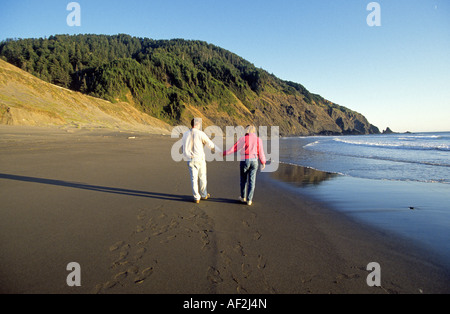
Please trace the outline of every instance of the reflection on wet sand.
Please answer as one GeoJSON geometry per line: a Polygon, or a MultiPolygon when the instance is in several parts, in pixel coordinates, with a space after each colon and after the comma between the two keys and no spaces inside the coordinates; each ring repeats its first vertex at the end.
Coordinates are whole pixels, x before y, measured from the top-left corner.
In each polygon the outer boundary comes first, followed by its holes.
{"type": "Polygon", "coordinates": [[[310,185],[318,185],[324,181],[329,180],[338,176],[338,174],[331,173],[320,171],[310,168],[289,164],[280,163],[279,166],[278,171],[272,173],[272,178],[285,182],[290,183],[297,186],[302,187],[310,185]]]}

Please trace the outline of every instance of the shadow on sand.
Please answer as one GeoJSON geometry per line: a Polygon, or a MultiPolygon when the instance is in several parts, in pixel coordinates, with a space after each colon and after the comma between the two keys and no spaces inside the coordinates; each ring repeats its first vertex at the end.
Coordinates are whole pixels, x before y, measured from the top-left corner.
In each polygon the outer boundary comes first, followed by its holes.
{"type": "MultiPolygon", "coordinates": [[[[0,173],[0,179],[11,180],[35,183],[58,186],[80,189],[108,193],[116,194],[139,197],[145,197],[157,199],[186,202],[192,202],[193,198],[189,195],[179,195],[162,193],[143,191],[119,188],[100,186],[74,182],[34,177],[5,174],[0,173]]],[[[238,201],[230,199],[220,198],[210,198],[207,202],[232,203],[239,203],[238,201]]]]}

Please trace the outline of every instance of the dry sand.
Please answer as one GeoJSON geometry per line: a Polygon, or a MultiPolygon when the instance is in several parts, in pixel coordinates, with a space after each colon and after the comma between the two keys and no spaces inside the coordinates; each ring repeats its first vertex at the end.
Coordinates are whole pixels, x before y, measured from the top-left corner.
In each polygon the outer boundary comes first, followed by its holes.
{"type": "Polygon", "coordinates": [[[224,294],[247,293],[251,294],[356,293],[446,293],[450,291],[448,273],[430,260],[426,252],[400,239],[357,223],[322,204],[280,188],[267,173],[258,173],[254,204],[250,207],[238,203],[238,162],[208,162],[208,189],[213,198],[195,205],[191,200],[188,171],[185,163],[172,162],[170,150],[174,140],[166,136],[98,130],[66,130],[0,126],[0,293],[51,293],[74,294],[80,293],[185,294],[224,294]],[[381,267],[381,287],[369,287],[365,281],[370,272],[365,269],[369,262],[378,262],[381,267]],[[65,268],[71,261],[81,265],[81,287],[69,287],[65,281],[70,272],[65,268]]]}

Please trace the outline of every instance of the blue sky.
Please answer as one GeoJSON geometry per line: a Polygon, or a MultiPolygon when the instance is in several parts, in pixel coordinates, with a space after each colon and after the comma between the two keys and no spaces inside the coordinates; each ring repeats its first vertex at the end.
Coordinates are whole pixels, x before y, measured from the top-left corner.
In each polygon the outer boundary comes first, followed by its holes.
{"type": "Polygon", "coordinates": [[[365,115],[371,123],[383,130],[388,126],[395,131],[450,131],[450,0],[394,0],[376,1],[380,6],[381,26],[367,26],[366,18],[371,12],[366,9],[371,0],[271,0],[175,0],[131,0],[125,1],[107,0],[79,0],[81,11],[81,26],[69,27],[66,22],[68,0],[0,0],[0,40],[8,38],[36,38],[59,34],[113,34],[122,33],[155,39],[167,39],[178,38],[203,40],[231,51],[282,79],[301,83],[310,91],[365,115]]]}

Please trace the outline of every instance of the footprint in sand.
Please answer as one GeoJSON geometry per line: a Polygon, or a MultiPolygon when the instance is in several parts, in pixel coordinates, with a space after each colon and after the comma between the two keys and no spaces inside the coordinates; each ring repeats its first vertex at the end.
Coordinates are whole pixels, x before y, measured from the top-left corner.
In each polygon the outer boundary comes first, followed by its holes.
{"type": "Polygon", "coordinates": [[[264,256],[260,255],[258,257],[258,261],[257,268],[261,270],[265,268],[266,266],[266,260],[262,257],[264,256]]]}
{"type": "Polygon", "coordinates": [[[178,236],[176,235],[171,235],[173,236],[168,236],[167,238],[160,241],[161,244],[167,243],[173,240],[178,236]]]}
{"type": "Polygon", "coordinates": [[[246,289],[239,284],[236,289],[237,293],[242,294],[247,294],[248,292],[246,289]]]}
{"type": "Polygon", "coordinates": [[[239,243],[234,247],[234,251],[242,256],[246,257],[244,256],[246,256],[243,250],[243,245],[242,247],[241,242],[237,242],[239,243]]]}
{"type": "Polygon", "coordinates": [[[360,277],[360,275],[355,273],[351,274],[348,274],[342,273],[336,276],[336,280],[349,279],[355,279],[360,277]]]}
{"type": "Polygon", "coordinates": [[[145,246],[148,242],[150,239],[150,237],[147,237],[137,243],[137,245],[141,246],[145,246]]]}
{"type": "Polygon", "coordinates": [[[138,225],[136,228],[136,232],[139,233],[140,233],[146,230],[146,227],[142,225],[138,225]]]}
{"type": "Polygon", "coordinates": [[[117,242],[110,247],[110,250],[111,252],[115,251],[120,248],[124,246],[125,244],[125,242],[124,241],[120,241],[118,242],[117,242]]]}
{"type": "Polygon", "coordinates": [[[202,232],[201,230],[201,240],[203,244],[202,249],[208,249],[209,247],[208,245],[210,244],[209,235],[208,237],[208,232],[207,230],[203,230],[202,232]]]}
{"type": "Polygon", "coordinates": [[[146,268],[135,278],[134,283],[137,284],[142,284],[153,272],[153,267],[150,267],[146,268]]]}
{"type": "Polygon", "coordinates": [[[115,267],[115,266],[123,264],[126,260],[126,259],[129,254],[129,252],[127,251],[122,251],[119,253],[119,257],[113,262],[113,267],[115,267]]]}
{"type": "Polygon", "coordinates": [[[140,220],[144,220],[146,216],[147,215],[145,210],[140,210],[140,211],[137,217],[139,221],[140,220]]]}
{"type": "Polygon", "coordinates": [[[228,253],[227,252],[223,251],[223,250],[219,252],[221,257],[226,265],[228,266],[232,265],[232,258],[227,254],[228,253]]]}
{"type": "Polygon", "coordinates": [[[132,274],[137,274],[139,271],[139,267],[135,265],[132,265],[134,266],[130,266],[127,270],[127,273],[132,274]]]}
{"type": "Polygon", "coordinates": [[[120,282],[120,281],[125,279],[126,278],[128,274],[127,271],[123,271],[125,272],[121,272],[115,275],[114,278],[116,280],[120,282]]]}
{"type": "Polygon", "coordinates": [[[137,249],[133,258],[134,258],[135,262],[136,261],[142,258],[147,250],[147,249],[143,247],[138,249],[137,249]]]}
{"type": "Polygon", "coordinates": [[[256,231],[253,236],[254,241],[255,240],[259,240],[260,239],[262,235],[257,231],[256,231]]]}
{"type": "Polygon", "coordinates": [[[216,269],[213,267],[209,267],[207,271],[207,279],[211,282],[216,284],[222,282],[223,280],[220,276],[220,272],[216,269]]]}
{"type": "Polygon", "coordinates": [[[250,265],[248,264],[243,263],[241,266],[241,269],[244,276],[244,278],[248,278],[252,272],[250,265]]]}
{"type": "Polygon", "coordinates": [[[102,285],[100,285],[96,288],[100,291],[102,288],[106,289],[110,289],[117,285],[119,282],[116,280],[113,280],[109,281],[102,285]]]}

